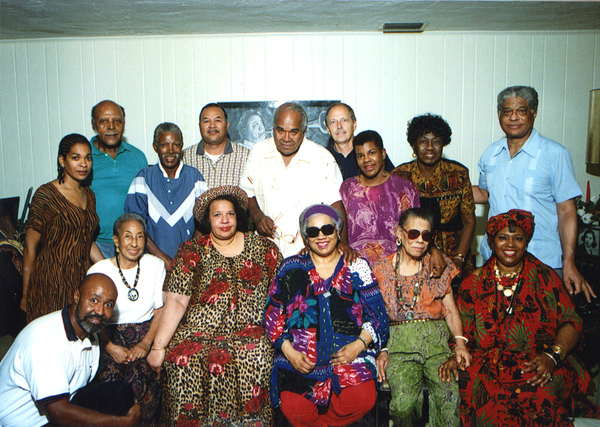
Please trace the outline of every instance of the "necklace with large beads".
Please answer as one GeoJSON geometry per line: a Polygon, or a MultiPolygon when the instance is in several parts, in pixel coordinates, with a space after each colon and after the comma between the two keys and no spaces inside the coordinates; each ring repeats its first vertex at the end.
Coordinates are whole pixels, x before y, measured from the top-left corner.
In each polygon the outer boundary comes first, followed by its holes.
{"type": "Polygon", "coordinates": [[[495,260],[494,267],[494,271],[497,281],[496,287],[505,297],[510,298],[514,293],[518,285],[519,281],[517,280],[523,269],[523,262],[518,270],[510,273],[505,273],[499,270],[497,263],[495,260]]]}

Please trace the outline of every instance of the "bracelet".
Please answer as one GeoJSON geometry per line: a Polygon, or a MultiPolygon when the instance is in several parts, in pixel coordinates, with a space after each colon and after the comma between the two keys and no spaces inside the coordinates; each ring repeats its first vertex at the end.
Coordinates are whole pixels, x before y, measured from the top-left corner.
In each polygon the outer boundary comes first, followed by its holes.
{"type": "Polygon", "coordinates": [[[567,354],[567,353],[566,349],[563,346],[556,344],[552,346],[551,347],[551,348],[554,354],[558,354],[558,356],[561,362],[564,361],[565,358],[567,354]]]}
{"type": "Polygon", "coordinates": [[[464,341],[466,345],[469,341],[466,337],[459,335],[458,335],[454,337],[456,339],[454,340],[459,339],[465,340],[464,341]]]}
{"type": "Polygon", "coordinates": [[[463,263],[466,257],[466,254],[459,254],[461,253],[457,254],[452,258],[455,259],[460,259],[463,263]]]}
{"type": "Polygon", "coordinates": [[[548,352],[544,352],[544,354],[550,358],[554,363],[555,366],[558,366],[558,363],[553,354],[551,354],[548,352]]]}
{"type": "Polygon", "coordinates": [[[385,351],[385,352],[389,353],[388,348],[382,348],[380,351],[380,353],[385,351]]]}
{"type": "Polygon", "coordinates": [[[365,346],[365,350],[368,349],[369,346],[366,340],[366,339],[359,335],[358,338],[359,339],[363,342],[365,346]]]}
{"type": "Polygon", "coordinates": [[[156,350],[157,351],[166,350],[166,348],[162,347],[163,348],[157,347],[152,347],[151,349],[152,351],[156,350]]]}

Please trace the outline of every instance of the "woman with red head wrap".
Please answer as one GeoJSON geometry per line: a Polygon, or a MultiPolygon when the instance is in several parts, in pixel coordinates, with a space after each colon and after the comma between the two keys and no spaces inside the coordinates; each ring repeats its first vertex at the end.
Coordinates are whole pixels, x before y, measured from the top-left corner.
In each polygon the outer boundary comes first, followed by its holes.
{"type": "Polygon", "coordinates": [[[463,322],[464,331],[473,360],[470,367],[457,366],[456,359],[451,359],[440,368],[440,375],[448,381],[459,376],[457,369],[461,369],[459,386],[462,398],[461,417],[464,426],[485,425],[509,425],[528,426],[549,425],[572,426],[573,408],[578,406],[592,416],[598,417],[598,408],[585,399],[591,378],[578,359],[570,352],[576,345],[582,330],[582,321],[575,311],[575,307],[560,278],[552,269],[527,252],[527,246],[534,232],[534,216],[528,211],[514,209],[491,218],[485,228],[494,255],[480,268],[463,281],[459,289],[458,306],[463,322]]]}

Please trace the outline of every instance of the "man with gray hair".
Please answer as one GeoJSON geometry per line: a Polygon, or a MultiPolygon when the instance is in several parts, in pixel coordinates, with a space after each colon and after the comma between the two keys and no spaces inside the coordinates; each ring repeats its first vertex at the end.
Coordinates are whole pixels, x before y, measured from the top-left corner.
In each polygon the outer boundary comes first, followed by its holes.
{"type": "MultiPolygon", "coordinates": [[[[284,103],[275,111],[273,122],[273,137],[257,143],[252,149],[242,176],[240,185],[249,196],[249,211],[260,234],[274,239],[285,258],[294,254],[305,247],[299,229],[299,215],[307,206],[318,203],[331,205],[341,211],[345,219],[345,212],[338,192],[343,179],[334,158],[325,148],[304,137],[308,122],[307,115],[302,106],[296,103],[284,103]]],[[[352,256],[351,250],[347,244],[347,234],[345,226],[341,246],[346,256],[352,256]]]]}
{"type": "Polygon", "coordinates": [[[196,200],[207,188],[204,178],[196,168],[184,164],[181,160],[181,155],[183,147],[183,136],[181,130],[176,124],[166,122],[157,126],[154,133],[153,147],[159,158],[159,163],[141,170],[130,186],[125,202],[125,212],[137,213],[146,221],[147,233],[146,245],[149,252],[164,261],[166,269],[168,268],[181,243],[193,237],[195,229],[193,212],[193,208],[196,200]]]}
{"type": "MultiPolygon", "coordinates": [[[[576,268],[574,261],[577,233],[577,220],[575,199],[581,192],[575,179],[572,160],[568,151],[560,144],[542,136],[533,127],[538,109],[538,95],[534,88],[526,86],[513,86],[505,89],[498,95],[497,104],[499,123],[506,137],[494,143],[483,153],[478,164],[480,174],[479,185],[473,188],[476,203],[490,203],[489,217],[517,208],[527,210],[535,215],[536,228],[527,250],[562,276],[568,291],[578,293],[583,290],[588,300],[594,293],[576,268]]],[[[482,239],[480,251],[485,260],[492,255],[487,239],[482,239]]]]}

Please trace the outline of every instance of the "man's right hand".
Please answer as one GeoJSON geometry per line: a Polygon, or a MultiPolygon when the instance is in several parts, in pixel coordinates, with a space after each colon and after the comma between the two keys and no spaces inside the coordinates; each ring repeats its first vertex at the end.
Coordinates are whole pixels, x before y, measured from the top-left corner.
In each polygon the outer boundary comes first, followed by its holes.
{"type": "Polygon", "coordinates": [[[260,235],[271,238],[274,237],[274,233],[276,228],[274,223],[272,219],[268,216],[263,214],[261,218],[257,221],[254,222],[260,235]]]}
{"type": "Polygon", "coordinates": [[[125,426],[129,426],[133,427],[133,426],[137,425],[141,417],[141,409],[140,407],[137,403],[132,406],[124,417],[124,421],[123,425],[125,426]]]}

